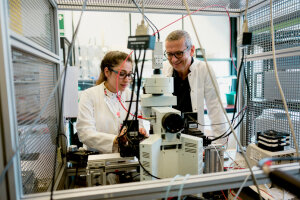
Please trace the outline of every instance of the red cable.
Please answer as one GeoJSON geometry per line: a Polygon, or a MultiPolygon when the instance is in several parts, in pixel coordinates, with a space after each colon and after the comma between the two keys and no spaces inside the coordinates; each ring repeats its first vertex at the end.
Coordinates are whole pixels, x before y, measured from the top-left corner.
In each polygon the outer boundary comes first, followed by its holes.
{"type": "MultiPolygon", "coordinates": [[[[121,105],[126,112],[129,112],[130,115],[134,116],[136,115],[134,115],[127,110],[121,101],[121,99],[118,93],[119,89],[118,91],[118,85],[119,77],[121,70],[126,62],[133,52],[132,50],[131,52],[126,58],[121,65],[120,70],[118,72],[116,83],[116,85],[117,97],[121,105]]],[[[144,118],[140,115],[136,118],[147,119],[145,118],[144,118]]]]}
{"type": "MultiPolygon", "coordinates": [[[[203,10],[207,8],[214,7],[219,7],[224,8],[229,18],[229,24],[230,30],[229,28],[230,34],[230,54],[232,61],[233,64],[237,72],[237,69],[233,60],[232,54],[231,39],[231,29],[230,16],[228,10],[227,11],[226,7],[219,5],[212,5],[210,6],[204,7],[190,13],[190,14],[191,15],[198,11],[203,10]]],[[[120,73],[124,65],[129,57],[133,52],[132,50],[129,55],[127,57],[123,62],[118,72],[116,83],[117,85],[116,84],[117,97],[121,105],[125,111],[130,113],[130,115],[135,116],[127,110],[123,104],[122,105],[121,99],[118,93],[118,82],[120,73]]],[[[157,34],[157,33],[171,25],[180,20],[181,20],[189,15],[186,15],[176,20],[165,26],[156,32],[152,34],[154,35],[157,34]]],[[[140,115],[136,117],[142,119],[146,119],[148,118],[144,118],[140,115]]]]}
{"type": "Polygon", "coordinates": [[[237,167],[239,168],[229,167],[224,167],[224,169],[244,169],[246,168],[237,167]]]}
{"type": "Polygon", "coordinates": [[[259,189],[271,197],[274,198],[273,196],[264,190],[263,189],[259,189]]]}
{"type": "MultiPolygon", "coordinates": [[[[191,15],[198,11],[203,10],[207,8],[214,7],[220,7],[224,8],[229,18],[229,24],[230,30],[229,28],[230,34],[230,55],[234,66],[237,72],[237,69],[233,60],[232,54],[231,39],[231,29],[230,16],[228,10],[227,11],[226,7],[219,5],[212,5],[210,6],[209,6],[202,8],[199,9],[190,13],[191,15]]],[[[159,30],[152,35],[154,35],[158,32],[159,32],[167,27],[180,20],[190,15],[186,15],[182,17],[167,25],[159,30]]]]}
{"type": "Polygon", "coordinates": [[[227,200],[227,199],[222,189],[221,191],[225,199],[226,200],[227,200]]]}
{"type": "MultiPolygon", "coordinates": [[[[229,190],[231,194],[235,197],[236,195],[231,192],[231,189],[229,190]]],[[[240,200],[243,200],[239,197],[236,197],[240,200]]]]}

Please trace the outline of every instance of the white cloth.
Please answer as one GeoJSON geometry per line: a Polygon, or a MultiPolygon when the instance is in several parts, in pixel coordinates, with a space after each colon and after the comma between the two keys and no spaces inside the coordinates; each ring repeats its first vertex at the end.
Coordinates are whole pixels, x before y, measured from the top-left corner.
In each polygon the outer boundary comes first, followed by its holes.
{"type": "MultiPolygon", "coordinates": [[[[79,108],[76,127],[80,141],[88,147],[95,149],[103,153],[108,153],[117,152],[118,149],[116,145],[113,145],[113,142],[116,136],[119,134],[121,126],[126,117],[127,113],[121,105],[117,97],[116,93],[111,92],[105,88],[104,83],[93,87],[86,90],[82,92],[79,102],[79,108]]],[[[131,95],[131,91],[127,88],[122,92],[121,97],[123,105],[128,109],[131,95]]],[[[136,104],[132,102],[131,113],[134,114],[136,104]]],[[[143,120],[139,120],[139,126],[143,128],[142,121],[143,120]]],[[[128,119],[132,119],[131,114],[128,119]]],[[[135,101],[135,95],[134,98],[135,101]]]]}
{"type": "MultiPolygon", "coordinates": [[[[207,70],[205,62],[204,62],[195,59],[189,69],[191,71],[188,75],[188,80],[191,88],[190,93],[191,100],[193,112],[198,112],[198,121],[200,124],[204,124],[204,99],[205,101],[209,118],[212,124],[217,124],[226,122],[224,114],[220,105],[218,101],[217,96],[211,81],[208,70],[207,70]]],[[[228,129],[226,129],[227,125],[225,123],[220,125],[213,125],[212,128],[215,137],[216,136],[222,134],[228,129]]],[[[171,77],[173,73],[173,67],[168,63],[164,65],[163,72],[164,75],[171,77]]],[[[209,66],[212,73],[213,78],[216,84],[217,84],[216,78],[213,69],[209,66]]],[[[204,127],[200,125],[200,130],[204,133],[204,127]]],[[[219,93],[219,88],[217,92],[219,93]]]]}

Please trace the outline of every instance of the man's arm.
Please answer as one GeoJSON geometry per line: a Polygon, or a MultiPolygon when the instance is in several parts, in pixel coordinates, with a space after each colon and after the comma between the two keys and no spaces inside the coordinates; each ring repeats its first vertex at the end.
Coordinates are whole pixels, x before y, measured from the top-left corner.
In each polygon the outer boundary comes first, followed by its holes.
{"type": "Polygon", "coordinates": [[[208,70],[205,79],[204,96],[206,104],[209,118],[211,122],[212,126],[213,134],[214,136],[218,136],[226,132],[227,128],[227,125],[225,117],[220,104],[218,100],[217,93],[219,94],[219,89],[214,72],[212,68],[210,66],[210,71],[212,72],[212,76],[217,87],[217,91],[216,92],[214,88],[212,82],[208,73],[208,70]]]}

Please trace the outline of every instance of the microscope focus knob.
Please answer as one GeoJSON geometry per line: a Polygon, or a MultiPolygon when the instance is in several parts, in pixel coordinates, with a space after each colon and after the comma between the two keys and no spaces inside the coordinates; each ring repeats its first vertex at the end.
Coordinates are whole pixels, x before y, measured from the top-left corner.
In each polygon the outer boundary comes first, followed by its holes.
{"type": "Polygon", "coordinates": [[[166,132],[172,133],[176,133],[181,131],[183,129],[184,123],[184,122],[180,115],[179,115],[175,113],[168,113],[164,115],[162,119],[162,125],[165,130],[166,128],[166,132]]]}

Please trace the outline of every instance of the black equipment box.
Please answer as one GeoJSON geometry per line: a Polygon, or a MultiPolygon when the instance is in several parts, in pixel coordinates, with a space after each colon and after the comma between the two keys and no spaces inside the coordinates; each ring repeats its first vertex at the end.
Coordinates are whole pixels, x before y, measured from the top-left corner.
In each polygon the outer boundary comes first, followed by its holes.
{"type": "Polygon", "coordinates": [[[139,36],[129,36],[128,39],[128,44],[127,48],[129,49],[136,50],[145,50],[149,49],[154,50],[155,44],[155,36],[145,35],[141,35],[139,36]]]}
{"type": "Polygon", "coordinates": [[[262,149],[274,152],[276,151],[280,151],[284,150],[284,147],[290,145],[290,134],[286,133],[279,132],[272,130],[266,130],[268,131],[261,132],[257,132],[257,137],[258,147],[262,148],[262,149]]]}

